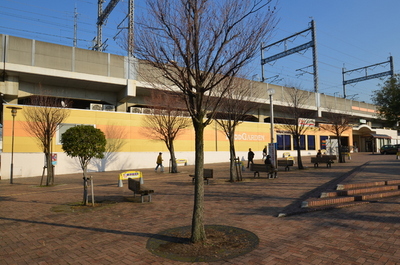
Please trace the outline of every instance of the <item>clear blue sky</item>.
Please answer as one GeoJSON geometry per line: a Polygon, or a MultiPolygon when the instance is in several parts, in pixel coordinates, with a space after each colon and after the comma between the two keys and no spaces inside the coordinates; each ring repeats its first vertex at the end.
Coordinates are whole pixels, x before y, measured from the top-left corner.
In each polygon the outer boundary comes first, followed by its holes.
{"type": "MultiPolygon", "coordinates": [[[[400,37],[397,31],[400,24],[400,0],[279,0],[277,17],[280,21],[269,43],[277,41],[308,28],[312,18],[315,22],[317,38],[319,77],[319,91],[326,94],[339,96],[343,96],[342,75],[342,66],[349,70],[387,61],[389,56],[393,55],[395,71],[400,67],[400,37]]],[[[78,48],[89,48],[93,45],[91,40],[96,36],[97,0],[0,0],[0,33],[59,44],[72,46],[74,33],[74,7],[78,13],[77,26],[78,48]]],[[[306,73],[299,76],[300,71],[295,70],[312,65],[312,55],[311,49],[300,54],[293,54],[265,67],[265,77],[273,77],[279,75],[275,80],[271,79],[268,82],[280,85],[295,85],[307,90],[313,90],[313,76],[306,73]]],[[[116,28],[127,14],[128,6],[128,0],[121,0],[110,16],[106,25],[103,30],[103,40],[108,39],[106,52],[123,55],[127,54],[113,38],[119,30],[116,28]]],[[[346,93],[348,97],[356,100],[370,102],[370,97],[383,81],[378,79],[374,79],[346,86],[346,93]]],[[[256,80],[261,77],[260,57],[256,59],[252,65],[256,80]]],[[[297,39],[287,44],[289,48],[302,44],[311,40],[309,35],[297,39]]],[[[135,12],[142,12],[144,8],[144,0],[135,0],[135,12]]],[[[273,47],[266,53],[266,57],[282,51],[283,47],[273,47]]],[[[369,74],[389,71],[389,66],[371,69],[369,74]]],[[[346,77],[346,80],[358,77],[365,73],[354,73],[346,77]]],[[[107,0],[104,7],[108,4],[107,0]]]]}

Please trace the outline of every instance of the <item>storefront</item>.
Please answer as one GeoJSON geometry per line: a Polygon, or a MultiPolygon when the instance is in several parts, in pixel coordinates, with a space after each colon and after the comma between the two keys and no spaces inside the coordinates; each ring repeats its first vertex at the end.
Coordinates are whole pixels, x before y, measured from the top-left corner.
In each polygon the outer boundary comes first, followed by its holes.
{"type": "Polygon", "coordinates": [[[354,151],[363,152],[373,152],[371,153],[379,152],[379,148],[384,145],[393,143],[393,141],[397,142],[398,136],[396,130],[378,129],[374,129],[367,125],[362,125],[353,129],[353,139],[354,151]]]}

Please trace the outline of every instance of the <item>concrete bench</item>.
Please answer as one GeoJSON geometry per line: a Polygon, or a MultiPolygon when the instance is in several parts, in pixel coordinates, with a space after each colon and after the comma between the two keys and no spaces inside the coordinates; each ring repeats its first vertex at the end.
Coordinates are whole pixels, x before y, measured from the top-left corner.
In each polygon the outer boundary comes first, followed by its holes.
{"type": "Polygon", "coordinates": [[[260,174],[260,172],[267,172],[267,175],[269,179],[277,178],[277,169],[273,168],[270,164],[268,168],[266,164],[250,164],[250,170],[253,171],[254,171],[254,178],[255,178],[257,174],[259,178],[260,174]]]}
{"type": "Polygon", "coordinates": [[[140,181],[130,178],[128,180],[128,188],[133,191],[134,195],[135,198],[137,193],[141,195],[141,202],[143,203],[144,200],[143,200],[146,195],[148,198],[148,202],[151,202],[151,194],[154,193],[154,190],[147,188],[140,184],[140,181]]]}
{"type": "MultiPolygon", "coordinates": [[[[213,178],[213,169],[203,169],[203,176],[204,182],[205,180],[208,185],[209,183],[209,179],[212,178],[213,178]]],[[[195,180],[195,176],[194,174],[190,174],[192,175],[189,175],[192,179],[193,184],[195,180]]]]}

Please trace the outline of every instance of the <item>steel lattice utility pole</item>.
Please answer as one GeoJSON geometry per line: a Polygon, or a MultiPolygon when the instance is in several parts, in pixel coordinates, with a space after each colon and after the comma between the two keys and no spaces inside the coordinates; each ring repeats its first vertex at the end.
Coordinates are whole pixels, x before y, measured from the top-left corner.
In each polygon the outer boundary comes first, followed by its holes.
{"type": "Polygon", "coordinates": [[[314,91],[316,94],[316,103],[318,111],[318,115],[319,117],[321,116],[320,109],[320,97],[319,90],[318,71],[318,64],[316,39],[316,34],[315,23],[313,19],[311,22],[311,28],[310,28],[312,35],[312,39],[313,47],[312,45],[313,61],[313,67],[314,87],[314,91]]]}
{"type": "Polygon", "coordinates": [[[111,0],[110,2],[103,11],[102,6],[104,2],[104,0],[98,0],[98,9],[97,30],[97,34],[96,43],[93,48],[93,50],[99,51],[103,51],[104,49],[104,44],[102,41],[102,27],[108,17],[117,4],[118,4],[119,0],[111,0]]]}
{"type": "MultiPolygon", "coordinates": [[[[97,32],[96,43],[92,49],[98,51],[105,51],[105,43],[102,42],[102,27],[110,14],[120,0],[111,0],[110,2],[104,10],[102,6],[105,0],[98,0],[98,11],[97,28],[97,32]]],[[[134,0],[128,0],[128,14],[127,16],[129,20],[128,23],[128,39],[127,43],[128,47],[128,57],[133,57],[134,37],[134,0]]],[[[121,29],[126,29],[125,27],[121,29]]],[[[120,33],[118,31],[117,35],[120,33]]],[[[115,35],[114,39],[117,37],[115,35]]],[[[124,21],[127,18],[125,17],[124,21]]]]}
{"type": "Polygon", "coordinates": [[[77,47],[77,24],[78,14],[76,6],[74,9],[74,34],[73,47],[77,47]]]}
{"type": "Polygon", "coordinates": [[[391,75],[393,78],[394,72],[394,67],[393,58],[394,57],[390,56],[388,61],[367,66],[351,70],[345,71],[345,68],[342,68],[343,88],[343,98],[347,98],[346,91],[346,84],[354,83],[371,79],[379,78],[383,76],[391,75]],[[368,73],[368,69],[371,69],[376,67],[377,66],[381,66],[389,63],[390,69],[391,70],[383,72],[370,75],[368,73]],[[362,71],[362,70],[366,71],[364,76],[348,80],[345,80],[345,74],[348,73],[357,72],[362,71]]]}
{"type": "Polygon", "coordinates": [[[128,56],[131,57],[133,56],[134,46],[134,0],[129,0],[129,11],[128,15],[129,19],[128,32],[128,56]]]}
{"type": "Polygon", "coordinates": [[[318,112],[318,116],[321,116],[320,109],[320,100],[318,75],[317,52],[316,32],[315,28],[315,24],[314,20],[312,20],[309,28],[300,32],[294,34],[269,45],[265,46],[261,45],[261,53],[262,59],[261,57],[262,73],[262,83],[267,79],[264,76],[264,66],[265,64],[279,59],[298,52],[312,48],[313,60],[313,71],[312,73],[314,77],[314,91],[316,94],[316,104],[318,112]],[[284,51],[266,58],[264,58],[264,50],[276,45],[279,45],[291,39],[293,39],[302,34],[309,31],[310,31],[312,36],[311,41],[295,47],[284,51]]]}

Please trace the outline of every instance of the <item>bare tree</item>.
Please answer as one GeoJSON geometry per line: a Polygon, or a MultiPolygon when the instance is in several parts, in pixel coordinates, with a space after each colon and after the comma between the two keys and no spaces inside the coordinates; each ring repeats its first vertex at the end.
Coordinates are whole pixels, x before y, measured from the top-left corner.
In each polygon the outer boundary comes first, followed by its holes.
{"type": "Polygon", "coordinates": [[[150,111],[150,115],[145,116],[144,123],[147,128],[144,132],[149,138],[163,141],[169,151],[171,160],[171,173],[176,173],[178,172],[175,154],[174,141],[184,129],[190,126],[190,121],[187,116],[187,111],[183,111],[184,103],[177,95],[170,92],[157,90],[157,92],[153,92],[150,97],[146,100],[148,105],[152,106],[150,111]]]}
{"type": "Polygon", "coordinates": [[[285,96],[285,100],[288,106],[287,105],[285,116],[282,120],[284,122],[280,126],[286,130],[289,131],[293,138],[297,152],[297,159],[298,169],[304,169],[301,156],[301,144],[300,140],[302,135],[305,135],[306,131],[311,128],[309,124],[312,119],[315,119],[315,115],[314,112],[307,108],[307,103],[309,99],[309,92],[304,90],[296,89],[298,88],[291,87],[286,90],[285,96]]]}
{"type": "Polygon", "coordinates": [[[344,132],[351,128],[350,124],[350,120],[348,115],[341,113],[335,113],[331,110],[330,110],[325,114],[327,115],[324,115],[327,120],[327,124],[320,124],[320,128],[327,131],[332,132],[336,137],[338,141],[338,149],[339,161],[340,163],[344,163],[345,161],[342,155],[342,150],[341,137],[344,132]]]}
{"type": "Polygon", "coordinates": [[[223,82],[230,83],[233,78],[253,59],[259,50],[262,40],[268,38],[275,25],[274,18],[274,8],[268,9],[272,0],[223,0],[219,1],[203,0],[147,0],[149,11],[143,18],[136,31],[135,42],[135,55],[149,65],[151,69],[147,69],[146,74],[152,74],[147,79],[179,92],[191,117],[195,133],[195,178],[194,207],[192,221],[191,242],[203,242],[206,238],[204,226],[204,186],[203,179],[204,157],[204,128],[210,124],[220,100],[230,88],[230,84],[220,91],[215,89],[223,82]]]}
{"type": "MultiPolygon", "coordinates": [[[[45,156],[45,166],[47,170],[46,186],[53,185],[54,183],[54,172],[52,162],[52,142],[59,125],[70,115],[70,111],[64,108],[65,101],[56,98],[40,95],[30,97],[28,104],[33,105],[29,111],[25,111],[24,115],[27,122],[24,128],[28,133],[36,138],[45,156]]],[[[40,184],[42,186],[42,178],[40,184]]]]}
{"type": "Polygon", "coordinates": [[[243,80],[237,79],[232,86],[227,92],[225,97],[222,100],[219,106],[215,119],[221,129],[229,140],[230,158],[230,181],[234,183],[235,179],[239,181],[235,168],[235,162],[236,154],[234,140],[235,142],[235,135],[236,127],[243,122],[254,118],[251,114],[259,107],[259,103],[255,102],[253,98],[256,98],[256,93],[249,84],[245,84],[243,80]]]}

